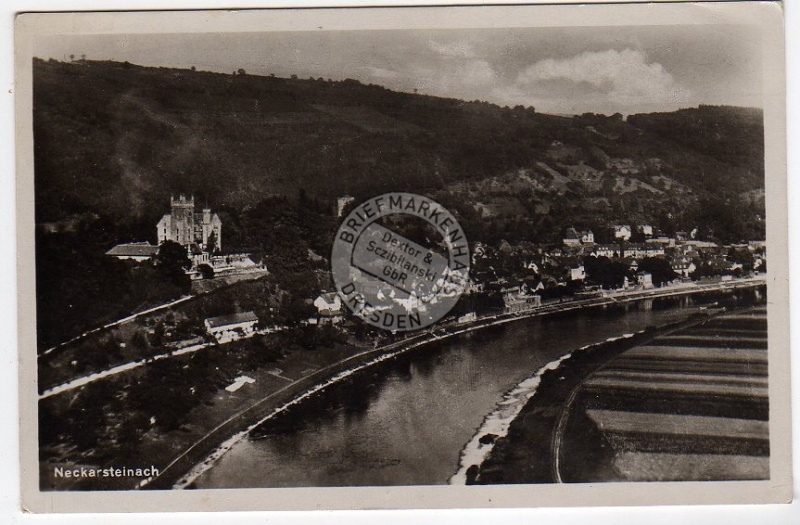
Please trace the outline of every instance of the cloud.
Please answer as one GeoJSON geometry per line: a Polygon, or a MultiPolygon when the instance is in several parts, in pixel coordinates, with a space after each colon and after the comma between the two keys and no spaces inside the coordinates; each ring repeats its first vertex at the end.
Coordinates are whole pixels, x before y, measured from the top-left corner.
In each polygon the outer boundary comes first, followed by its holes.
{"type": "Polygon", "coordinates": [[[485,85],[494,82],[497,76],[491,65],[486,60],[468,60],[456,70],[456,79],[469,85],[485,85]]]}
{"type": "Polygon", "coordinates": [[[487,61],[478,59],[460,59],[440,63],[435,66],[427,65],[414,67],[410,73],[415,79],[415,86],[426,93],[444,96],[453,96],[466,99],[483,98],[488,89],[492,87],[497,80],[497,74],[493,67],[487,61]]]}
{"type": "Polygon", "coordinates": [[[516,79],[516,85],[527,90],[546,90],[548,85],[571,83],[574,87],[578,85],[589,86],[594,92],[603,93],[609,102],[630,104],[651,103],[681,103],[688,95],[687,90],[677,84],[671,74],[658,62],[648,62],[644,53],[638,50],[624,49],[582,53],[567,59],[545,59],[537,62],[522,71],[516,79]]]}
{"type": "Polygon", "coordinates": [[[440,43],[433,40],[429,40],[428,45],[430,49],[443,56],[450,57],[474,58],[476,55],[470,43],[466,41],[458,41],[446,43],[440,43]]]}

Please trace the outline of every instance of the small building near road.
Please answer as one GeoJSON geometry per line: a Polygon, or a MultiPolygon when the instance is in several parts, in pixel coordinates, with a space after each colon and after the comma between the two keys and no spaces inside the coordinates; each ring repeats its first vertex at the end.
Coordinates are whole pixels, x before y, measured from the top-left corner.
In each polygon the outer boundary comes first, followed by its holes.
{"type": "Polygon", "coordinates": [[[652,274],[648,272],[638,272],[636,275],[636,283],[644,289],[652,289],[654,286],[652,276],[652,274]]]}
{"type": "Polygon", "coordinates": [[[694,272],[697,269],[695,263],[689,259],[684,258],[680,258],[675,260],[672,264],[672,269],[679,275],[684,278],[689,278],[690,274],[694,272]]]}
{"type": "Polygon", "coordinates": [[[207,333],[213,337],[219,343],[224,343],[252,336],[255,332],[255,327],[259,320],[257,316],[251,311],[205,319],[204,323],[207,333]]]}
{"type": "Polygon", "coordinates": [[[132,243],[122,244],[115,246],[106,252],[106,255],[114,257],[121,260],[133,260],[139,262],[147,261],[152,259],[157,255],[159,248],[145,241],[132,243]]]}
{"type": "Polygon", "coordinates": [[[541,306],[541,296],[528,294],[524,292],[520,286],[515,286],[511,287],[503,287],[500,291],[504,306],[503,313],[519,313],[541,306]]]}
{"type": "Polygon", "coordinates": [[[586,279],[586,274],[584,265],[581,264],[576,267],[570,267],[569,272],[569,279],[573,281],[578,281],[578,280],[582,281],[586,279]]]}
{"type": "Polygon", "coordinates": [[[317,320],[320,324],[329,323],[335,324],[339,322],[343,319],[343,311],[341,298],[335,291],[322,294],[315,299],[313,304],[317,308],[318,314],[318,318],[317,320]]]}

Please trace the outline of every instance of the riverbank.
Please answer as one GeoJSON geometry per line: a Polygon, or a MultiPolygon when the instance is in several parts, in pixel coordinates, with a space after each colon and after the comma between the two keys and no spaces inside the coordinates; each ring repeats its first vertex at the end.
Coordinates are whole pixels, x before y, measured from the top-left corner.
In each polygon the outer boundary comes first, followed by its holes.
{"type": "MultiPolygon", "coordinates": [[[[271,393],[212,428],[200,439],[190,447],[180,452],[162,472],[158,478],[145,485],[148,488],[170,488],[177,484],[181,487],[190,486],[193,480],[213,464],[230,448],[237,442],[247,437],[249,432],[265,421],[292,408],[302,401],[335,383],[375,364],[434,342],[482,329],[528,318],[593,307],[600,307],[623,302],[619,298],[598,297],[589,299],[548,305],[522,314],[505,314],[479,319],[468,325],[451,325],[434,329],[393,344],[354,355],[301,378],[271,393]]],[[[733,282],[699,286],[689,289],[683,286],[680,290],[660,289],[639,292],[629,300],[639,300],[660,297],[730,289],[735,286],[742,287],[760,286],[760,282],[733,282]]]]}
{"type": "MultiPolygon", "coordinates": [[[[612,391],[606,397],[615,404],[600,407],[597,392],[586,392],[585,381],[632,351],[657,344],[668,345],[682,341],[685,333],[706,330],[719,320],[730,316],[730,311],[720,310],[703,316],[580,349],[537,373],[534,387],[528,393],[526,402],[500,432],[490,434],[492,415],[462,454],[462,466],[450,483],[481,484],[550,483],[569,481],[591,481],[627,480],[614,465],[619,452],[630,468],[633,446],[643,447],[646,465],[636,464],[641,480],[668,478],[681,454],[692,448],[687,443],[701,451],[742,451],[744,446],[732,447],[732,437],[713,438],[724,443],[722,448],[714,446],[707,436],[700,440],[695,436],[673,436],[669,439],[654,438],[650,433],[654,422],[680,420],[674,432],[681,432],[709,418],[718,426],[723,417],[744,417],[747,406],[739,404],[727,408],[730,414],[721,411],[719,393],[714,393],[713,406],[708,410],[709,400],[698,398],[688,403],[683,398],[695,389],[707,389],[709,380],[712,384],[720,383],[720,375],[708,377],[698,370],[691,376],[685,371],[688,355],[672,373],[669,363],[660,361],[655,364],[661,372],[638,373],[627,364],[621,372],[609,372],[614,388],[625,388],[617,377],[640,376],[658,382],[660,376],[672,374],[662,387],[674,390],[680,387],[680,408],[671,396],[667,402],[661,393],[655,393],[652,402],[643,404],[642,392],[619,399],[624,392],[612,391]],[[611,437],[587,421],[584,412],[630,423],[627,419],[649,421],[649,425],[639,439],[629,430],[611,437]],[[653,451],[667,444],[670,448],[667,460],[673,467],[652,471],[653,451]],[[673,383],[678,379],[691,382],[685,385],[673,383]],[[685,416],[696,412],[706,410],[699,416],[685,416]],[[566,438],[568,453],[561,449],[566,438]],[[573,410],[573,405],[580,405],[582,410],[573,410]],[[561,479],[565,471],[570,479],[561,479]],[[635,412],[635,405],[645,412],[635,412]]],[[[674,479],[704,479],[688,469],[684,468],[674,479]]],[[[681,353],[680,346],[661,347],[660,354],[681,353]]],[[[687,459],[697,471],[697,463],[705,456],[694,454],[687,459]]],[[[748,433],[746,443],[758,455],[764,452],[750,442],[754,439],[748,433]]],[[[744,372],[740,370],[732,380],[740,390],[744,372]]],[[[716,332],[714,339],[700,342],[705,345],[720,345],[716,332]]],[[[711,366],[716,372],[731,364],[711,366]]],[[[712,466],[719,472],[721,467],[718,458],[712,466]]],[[[751,402],[758,404],[761,400],[757,395],[751,402]]],[[[757,413],[754,419],[762,419],[764,414],[757,413]]],[[[699,352],[692,352],[692,359],[698,358],[699,352]]],[[[755,474],[747,471],[742,479],[755,474]]],[[[732,341],[733,346],[748,343],[732,341]]],[[[747,428],[761,424],[756,422],[747,428]]]]}
{"type": "Polygon", "coordinates": [[[651,329],[579,348],[540,370],[529,380],[524,404],[501,426],[492,425],[494,417],[490,416],[471,442],[465,447],[459,472],[450,480],[451,484],[551,483],[559,481],[556,472],[553,439],[562,419],[563,408],[583,379],[605,363],[629,349],[649,341],[665,332],[701,322],[708,317],[704,317],[669,326],[651,329]]]}

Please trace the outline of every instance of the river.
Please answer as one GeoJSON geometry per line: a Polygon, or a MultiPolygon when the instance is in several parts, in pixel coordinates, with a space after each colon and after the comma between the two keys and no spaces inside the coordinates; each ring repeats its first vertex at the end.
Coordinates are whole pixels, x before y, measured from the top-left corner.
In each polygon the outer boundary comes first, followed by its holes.
{"type": "Polygon", "coordinates": [[[324,391],[292,411],[262,424],[251,437],[239,441],[191,485],[196,488],[418,485],[445,484],[458,468],[461,450],[508,391],[544,365],[581,346],[644,329],[686,319],[713,297],[686,297],[648,300],[621,306],[592,309],[520,321],[454,338],[449,342],[428,346],[374,367],[324,391]]]}

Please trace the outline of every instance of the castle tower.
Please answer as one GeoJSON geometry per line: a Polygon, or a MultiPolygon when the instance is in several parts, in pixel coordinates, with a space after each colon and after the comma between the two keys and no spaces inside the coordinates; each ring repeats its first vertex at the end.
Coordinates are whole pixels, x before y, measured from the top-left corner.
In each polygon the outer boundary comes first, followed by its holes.
{"type": "Polygon", "coordinates": [[[221,229],[222,223],[218,214],[212,212],[210,208],[203,208],[202,212],[194,212],[194,196],[187,198],[182,194],[177,199],[171,196],[171,213],[165,214],[157,224],[157,237],[159,244],[169,240],[187,246],[192,243],[199,243],[204,249],[208,248],[209,236],[214,235],[214,246],[209,248],[218,250],[222,248],[221,229]]]}
{"type": "Polygon", "coordinates": [[[186,245],[194,241],[194,199],[192,195],[187,199],[181,194],[178,199],[171,197],[171,217],[172,239],[182,245],[186,245]]]}

